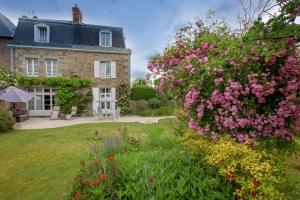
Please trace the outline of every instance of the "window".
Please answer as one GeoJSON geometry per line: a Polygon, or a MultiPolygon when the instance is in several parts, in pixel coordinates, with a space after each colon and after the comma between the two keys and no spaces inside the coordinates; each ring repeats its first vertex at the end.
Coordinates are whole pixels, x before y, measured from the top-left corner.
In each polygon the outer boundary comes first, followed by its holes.
{"type": "Polygon", "coordinates": [[[44,43],[48,42],[47,41],[47,28],[45,27],[38,27],[39,31],[39,42],[44,43]]]}
{"type": "Polygon", "coordinates": [[[35,97],[31,100],[28,103],[28,109],[31,110],[52,110],[52,109],[56,104],[57,100],[55,94],[55,89],[51,88],[31,88],[27,91],[33,93],[35,97]]]}
{"type": "Polygon", "coordinates": [[[101,109],[103,110],[107,110],[105,109],[110,110],[110,102],[101,102],[101,109]]]}
{"type": "Polygon", "coordinates": [[[106,98],[110,98],[111,96],[111,89],[109,88],[100,88],[100,99],[106,98]]]}
{"type": "Polygon", "coordinates": [[[28,58],[26,59],[27,65],[27,75],[30,76],[37,76],[39,75],[38,60],[39,59],[33,58],[28,58]]]}
{"type": "Polygon", "coordinates": [[[56,77],[57,75],[57,60],[53,59],[46,59],[46,76],[51,77],[56,77]]]}
{"type": "Polygon", "coordinates": [[[44,43],[48,43],[49,41],[50,31],[49,31],[50,29],[48,25],[39,23],[39,24],[34,25],[34,40],[35,42],[44,43]]]}
{"type": "Polygon", "coordinates": [[[100,31],[100,46],[107,47],[111,47],[112,45],[112,33],[109,31],[100,31]]]}
{"type": "Polygon", "coordinates": [[[111,76],[111,62],[109,61],[101,61],[100,64],[100,77],[105,78],[110,78],[111,76]]]}

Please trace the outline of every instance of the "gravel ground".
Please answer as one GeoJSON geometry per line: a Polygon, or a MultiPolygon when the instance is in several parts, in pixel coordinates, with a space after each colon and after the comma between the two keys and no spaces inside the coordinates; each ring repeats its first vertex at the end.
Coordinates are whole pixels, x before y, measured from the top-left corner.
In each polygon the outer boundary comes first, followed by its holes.
{"type": "Polygon", "coordinates": [[[104,119],[96,120],[95,121],[93,117],[84,117],[74,118],[71,120],[51,120],[48,118],[43,118],[33,117],[26,121],[20,123],[16,123],[14,127],[14,129],[38,129],[53,128],[69,126],[79,124],[95,123],[112,122],[135,122],[148,124],[152,123],[156,123],[161,119],[170,118],[174,118],[174,116],[154,117],[150,117],[130,116],[125,116],[123,117],[119,117],[121,118],[115,120],[111,119],[104,119]]]}

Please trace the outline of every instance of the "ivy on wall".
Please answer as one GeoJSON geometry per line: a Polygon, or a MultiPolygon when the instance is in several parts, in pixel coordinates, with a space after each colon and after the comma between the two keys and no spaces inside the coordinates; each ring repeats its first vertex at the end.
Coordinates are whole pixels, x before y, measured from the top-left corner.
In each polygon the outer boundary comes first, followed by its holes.
{"type": "Polygon", "coordinates": [[[129,87],[129,83],[126,81],[122,81],[119,85],[117,89],[117,106],[120,107],[121,111],[121,113],[130,113],[131,109],[130,108],[129,101],[130,97],[129,92],[130,91],[129,87]]]}
{"type": "Polygon", "coordinates": [[[45,86],[54,87],[57,89],[56,96],[58,100],[58,104],[61,108],[64,113],[70,113],[72,106],[77,106],[78,113],[81,113],[87,104],[92,101],[92,93],[90,89],[84,94],[78,91],[80,89],[91,88],[93,82],[89,79],[83,78],[75,78],[53,77],[30,77],[18,76],[17,81],[18,85],[27,89],[33,86],[37,86],[41,85],[45,86]]]}

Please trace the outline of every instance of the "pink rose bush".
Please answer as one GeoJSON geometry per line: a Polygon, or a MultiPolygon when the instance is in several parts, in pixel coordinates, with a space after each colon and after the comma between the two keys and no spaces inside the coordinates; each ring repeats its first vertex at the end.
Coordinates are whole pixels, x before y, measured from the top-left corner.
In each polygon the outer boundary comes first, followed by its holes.
{"type": "Polygon", "coordinates": [[[293,46],[296,42],[294,38],[286,39],[285,42],[279,41],[275,42],[259,41],[249,44],[243,44],[242,40],[230,36],[222,37],[203,31],[198,27],[200,33],[194,41],[180,41],[165,51],[164,55],[154,58],[148,65],[148,69],[154,73],[164,73],[157,90],[163,92],[165,88],[173,94],[174,98],[189,117],[189,127],[200,134],[207,134],[213,139],[217,138],[218,134],[229,133],[239,142],[243,142],[249,139],[255,139],[272,136],[290,140],[294,139],[294,134],[300,130],[299,118],[300,114],[299,96],[300,90],[300,76],[299,55],[293,46]]]}

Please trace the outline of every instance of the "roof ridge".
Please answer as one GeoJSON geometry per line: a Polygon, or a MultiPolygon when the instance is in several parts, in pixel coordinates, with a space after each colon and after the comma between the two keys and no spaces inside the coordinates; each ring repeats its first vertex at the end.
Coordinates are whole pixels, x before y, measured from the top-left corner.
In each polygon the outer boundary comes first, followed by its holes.
{"type": "Polygon", "coordinates": [[[19,20],[30,21],[35,21],[55,23],[59,24],[70,25],[78,25],[94,27],[108,28],[119,29],[124,29],[121,27],[114,26],[100,25],[92,24],[80,23],[82,24],[75,23],[71,21],[67,20],[60,20],[44,19],[40,19],[24,18],[19,18],[19,20]]]}

